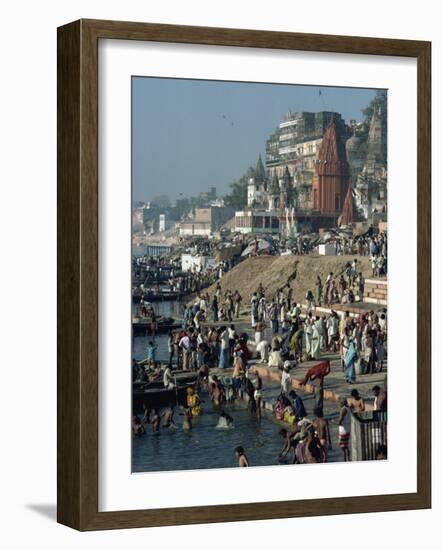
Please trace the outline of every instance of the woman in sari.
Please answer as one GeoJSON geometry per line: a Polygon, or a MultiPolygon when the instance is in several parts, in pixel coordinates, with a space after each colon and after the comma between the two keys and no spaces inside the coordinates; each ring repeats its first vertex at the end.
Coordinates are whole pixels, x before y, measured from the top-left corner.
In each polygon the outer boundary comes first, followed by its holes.
{"type": "Polygon", "coordinates": [[[322,330],[322,323],[319,317],[316,317],[312,325],[311,349],[311,356],[313,360],[318,360],[320,356],[320,342],[322,330]]]}
{"type": "Polygon", "coordinates": [[[192,416],[197,416],[201,414],[202,413],[202,409],[200,405],[200,400],[198,395],[193,388],[188,388],[187,391],[187,398],[186,400],[187,408],[190,409],[192,416]]]}
{"type": "Polygon", "coordinates": [[[344,326],[340,340],[340,353],[342,370],[345,370],[345,357],[348,351],[350,342],[349,331],[348,327],[344,326]]]}
{"type": "Polygon", "coordinates": [[[295,358],[300,358],[302,354],[302,344],[303,334],[304,332],[302,326],[295,331],[291,337],[290,342],[290,348],[295,358]]]}
{"type": "Polygon", "coordinates": [[[348,348],[345,354],[344,359],[344,373],[347,384],[348,383],[354,384],[356,380],[356,376],[355,363],[357,356],[356,347],[354,342],[351,338],[349,341],[348,348]]]}
{"type": "Polygon", "coordinates": [[[230,348],[229,333],[227,328],[224,328],[221,333],[220,338],[220,353],[219,368],[222,369],[229,368],[230,356],[230,348]]]}
{"type": "Polygon", "coordinates": [[[331,280],[329,283],[328,291],[327,296],[328,301],[327,304],[330,305],[334,303],[335,289],[335,284],[334,280],[331,280]]]}

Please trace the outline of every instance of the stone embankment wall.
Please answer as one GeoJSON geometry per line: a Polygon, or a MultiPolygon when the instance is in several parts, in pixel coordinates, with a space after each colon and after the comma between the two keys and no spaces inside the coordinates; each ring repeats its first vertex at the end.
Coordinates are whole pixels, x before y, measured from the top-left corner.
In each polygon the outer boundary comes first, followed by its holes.
{"type": "Polygon", "coordinates": [[[387,305],[387,295],[388,293],[387,280],[383,279],[365,279],[364,298],[364,302],[378,304],[387,305]]]}

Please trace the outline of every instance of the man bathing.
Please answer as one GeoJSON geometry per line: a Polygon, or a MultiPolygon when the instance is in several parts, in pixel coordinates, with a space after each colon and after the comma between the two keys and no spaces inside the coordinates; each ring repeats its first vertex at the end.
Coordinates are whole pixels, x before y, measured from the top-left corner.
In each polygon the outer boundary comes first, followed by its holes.
{"type": "Polygon", "coordinates": [[[324,419],[323,412],[321,408],[317,408],[314,412],[316,417],[312,424],[316,432],[317,437],[321,448],[323,452],[322,455],[324,463],[327,462],[328,456],[328,450],[332,450],[331,439],[328,420],[324,419]]]}
{"type": "Polygon", "coordinates": [[[235,453],[238,458],[238,463],[239,467],[249,467],[250,465],[247,457],[242,446],[239,446],[234,449],[235,453]]]}

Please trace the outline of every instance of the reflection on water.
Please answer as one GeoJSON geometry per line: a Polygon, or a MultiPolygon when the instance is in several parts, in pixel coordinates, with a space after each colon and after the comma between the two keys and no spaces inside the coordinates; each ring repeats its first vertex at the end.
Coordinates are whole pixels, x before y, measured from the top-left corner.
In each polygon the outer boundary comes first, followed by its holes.
{"type": "Polygon", "coordinates": [[[234,448],[239,445],[243,446],[252,466],[261,466],[278,464],[276,458],[282,446],[282,441],[277,434],[279,427],[267,418],[263,418],[260,422],[246,410],[241,408],[229,407],[229,413],[234,419],[235,425],[234,429],[216,429],[219,414],[214,411],[207,395],[202,397],[205,401],[203,414],[195,419],[193,429],[189,432],[181,430],[182,416],[178,416],[178,408],[175,412],[175,419],[176,427],[162,429],[159,434],[153,434],[149,424],[147,428],[147,433],[143,437],[133,439],[132,472],[214,468],[237,467],[238,461],[234,453],[234,448]]]}
{"type": "MultiPolygon", "coordinates": [[[[159,316],[172,317],[178,319],[182,319],[182,312],[183,304],[177,301],[164,301],[162,302],[154,302],[153,305],[155,313],[159,316]]],[[[147,354],[146,350],[148,342],[152,340],[152,338],[148,336],[143,337],[137,336],[133,338],[133,358],[137,360],[141,360],[146,358],[147,354]]],[[[168,357],[167,334],[158,334],[155,338],[155,342],[157,346],[157,359],[160,361],[167,361],[168,357]]],[[[132,314],[138,314],[138,304],[132,304],[132,314]]]]}
{"type": "MultiPolygon", "coordinates": [[[[167,300],[152,303],[156,315],[159,315],[169,317],[182,318],[183,312],[183,303],[175,300],[167,300]]],[[[137,315],[139,308],[139,304],[132,304],[132,313],[137,315]]]]}

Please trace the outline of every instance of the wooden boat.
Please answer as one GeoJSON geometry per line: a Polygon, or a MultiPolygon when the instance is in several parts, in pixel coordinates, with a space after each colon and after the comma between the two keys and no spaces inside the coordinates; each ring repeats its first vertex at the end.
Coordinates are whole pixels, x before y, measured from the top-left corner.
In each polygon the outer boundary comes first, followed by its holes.
{"type": "MultiPolygon", "coordinates": [[[[152,319],[148,317],[133,317],[132,321],[133,333],[134,336],[143,336],[150,333],[151,329],[152,319]]],[[[171,330],[177,330],[181,328],[181,324],[175,319],[170,317],[157,317],[156,320],[157,324],[157,328],[156,333],[165,333],[171,330]]]]}
{"type": "Polygon", "coordinates": [[[161,408],[171,405],[175,406],[180,405],[185,405],[186,400],[187,390],[189,387],[194,388],[196,383],[196,378],[192,381],[178,383],[177,387],[172,389],[164,388],[161,382],[161,386],[156,385],[145,389],[139,389],[135,384],[134,387],[132,397],[132,402],[133,414],[141,414],[143,411],[143,404],[149,408],[161,408]]]}
{"type": "Polygon", "coordinates": [[[140,303],[142,297],[144,301],[150,302],[169,301],[176,300],[180,299],[183,295],[183,293],[177,291],[173,291],[166,289],[159,289],[161,290],[153,289],[145,289],[144,293],[133,293],[132,298],[134,304],[140,303]]]}

